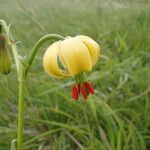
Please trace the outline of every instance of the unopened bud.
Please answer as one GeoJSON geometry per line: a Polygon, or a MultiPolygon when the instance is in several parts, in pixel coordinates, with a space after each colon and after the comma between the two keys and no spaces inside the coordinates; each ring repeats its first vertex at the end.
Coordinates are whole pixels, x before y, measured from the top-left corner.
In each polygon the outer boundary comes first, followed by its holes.
{"type": "Polygon", "coordinates": [[[0,34],[0,73],[4,74],[8,74],[10,72],[11,66],[11,60],[9,52],[7,46],[6,36],[4,34],[0,34]]]}

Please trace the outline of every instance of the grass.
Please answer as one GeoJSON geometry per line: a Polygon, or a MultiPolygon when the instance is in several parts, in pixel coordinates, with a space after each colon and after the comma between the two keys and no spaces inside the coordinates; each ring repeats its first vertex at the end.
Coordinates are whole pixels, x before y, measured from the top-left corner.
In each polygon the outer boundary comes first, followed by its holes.
{"type": "MultiPolygon", "coordinates": [[[[149,1],[115,1],[85,0],[87,1],[76,0],[72,1],[66,0],[59,1],[59,0],[52,1],[44,0],[30,1],[28,0],[20,4],[16,1],[0,0],[0,18],[5,19],[7,22],[12,23],[12,31],[17,41],[22,41],[18,45],[19,49],[19,53],[23,55],[28,54],[35,42],[42,36],[48,33],[57,33],[66,36],[74,36],[80,34],[88,35],[97,41],[101,47],[101,58],[95,67],[93,72],[88,73],[87,77],[93,84],[96,90],[96,95],[90,97],[88,101],[81,100],[77,102],[72,101],[70,94],[70,89],[73,79],[61,80],[57,80],[50,77],[44,72],[42,65],[42,57],[45,50],[50,43],[47,43],[41,50],[34,63],[28,78],[25,99],[25,132],[24,145],[26,150],[35,150],[44,146],[44,150],[107,150],[145,150],[150,148],[150,68],[150,43],[150,16],[149,1]]],[[[15,67],[13,64],[11,72],[8,76],[0,75],[0,150],[9,150],[11,141],[16,137],[17,115],[17,94],[18,90],[15,67]]]]}

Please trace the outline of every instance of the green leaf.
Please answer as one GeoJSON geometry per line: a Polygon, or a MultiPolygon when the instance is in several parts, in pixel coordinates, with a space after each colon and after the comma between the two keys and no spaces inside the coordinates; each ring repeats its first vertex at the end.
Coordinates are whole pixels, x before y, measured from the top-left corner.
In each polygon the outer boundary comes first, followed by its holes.
{"type": "Polygon", "coordinates": [[[12,139],[11,146],[11,150],[17,150],[16,147],[16,142],[17,140],[15,138],[13,141],[12,139]]]}

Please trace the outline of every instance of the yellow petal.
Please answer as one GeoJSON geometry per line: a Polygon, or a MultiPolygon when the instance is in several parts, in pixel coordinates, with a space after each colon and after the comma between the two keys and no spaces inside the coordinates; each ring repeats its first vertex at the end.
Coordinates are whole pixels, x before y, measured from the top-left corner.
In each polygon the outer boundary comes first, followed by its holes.
{"type": "Polygon", "coordinates": [[[58,52],[58,54],[60,58],[63,63],[67,68],[70,74],[73,76],[81,72],[86,71],[90,71],[92,68],[92,63],[90,54],[88,49],[82,41],[76,38],[69,38],[62,41],[60,43],[60,48],[58,52]]]}
{"type": "Polygon", "coordinates": [[[50,75],[57,78],[63,78],[67,76],[68,76],[70,75],[66,72],[65,72],[59,68],[58,63],[58,56],[59,42],[56,42],[54,43],[50,46],[49,46],[44,55],[43,60],[43,65],[46,72],[50,75]]]}
{"type": "Polygon", "coordinates": [[[98,60],[100,53],[100,46],[91,38],[87,36],[81,35],[75,37],[78,38],[83,41],[86,46],[88,47],[92,60],[92,64],[95,65],[98,60]]]}

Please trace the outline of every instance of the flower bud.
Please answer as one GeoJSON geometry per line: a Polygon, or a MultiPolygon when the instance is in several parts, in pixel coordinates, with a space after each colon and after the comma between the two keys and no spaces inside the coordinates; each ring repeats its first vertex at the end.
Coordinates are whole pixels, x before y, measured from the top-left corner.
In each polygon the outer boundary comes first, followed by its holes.
{"type": "Polygon", "coordinates": [[[11,60],[10,56],[6,43],[6,36],[4,34],[0,34],[0,73],[4,74],[8,74],[10,72],[11,66],[11,60]]]}

